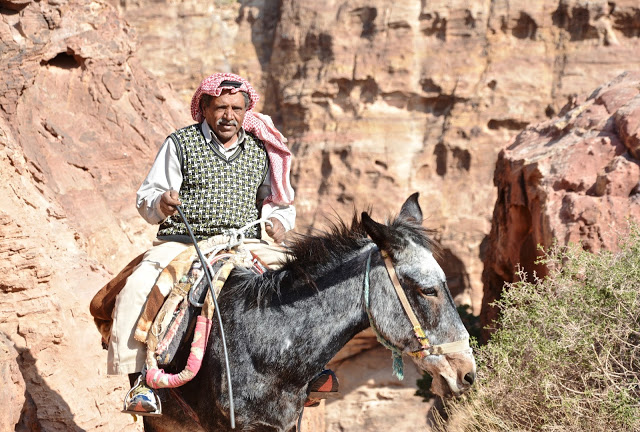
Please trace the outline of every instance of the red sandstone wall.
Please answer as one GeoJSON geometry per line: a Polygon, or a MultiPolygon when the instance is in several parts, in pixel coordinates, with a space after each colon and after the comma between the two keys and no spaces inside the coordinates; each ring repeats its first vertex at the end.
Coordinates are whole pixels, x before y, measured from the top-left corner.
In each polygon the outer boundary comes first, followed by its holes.
{"type": "MultiPolygon", "coordinates": [[[[585,239],[595,249],[611,246],[602,238],[604,225],[636,210],[628,180],[637,174],[637,129],[634,89],[619,81],[585,105],[581,101],[596,87],[637,66],[640,12],[636,1],[449,2],[435,1],[397,4],[389,0],[306,2],[296,0],[188,1],[159,2],[59,0],[5,0],[0,3],[0,270],[0,329],[1,381],[9,384],[4,399],[11,408],[0,414],[1,426],[18,423],[18,430],[136,430],[129,417],[117,414],[126,381],[104,377],[105,357],[86,309],[92,295],[123,263],[148,245],[154,233],[132,208],[135,192],[164,136],[175,128],[189,123],[187,103],[199,80],[215,70],[230,70],[249,77],[265,96],[260,108],[271,115],[289,138],[296,157],[293,176],[298,195],[299,231],[321,226],[327,210],[348,218],[354,208],[373,204],[378,217],[394,211],[412,191],[420,191],[429,226],[437,229],[446,252],[443,264],[456,299],[481,311],[485,268],[485,302],[497,293],[515,262],[531,263],[536,241],[585,239]],[[553,139],[540,123],[548,119],[567,153],[544,154],[553,139]],[[539,174],[527,155],[536,153],[546,165],[568,174],[539,174]],[[568,100],[578,101],[571,117],[556,117],[568,100]],[[589,161],[582,170],[570,169],[575,160],[589,161]],[[505,237],[491,234],[493,224],[505,237]],[[521,201],[524,192],[537,200],[521,201]],[[537,124],[511,140],[529,124],[537,124]]],[[[344,399],[329,404],[322,422],[328,431],[347,429],[353,432],[385,429],[392,413],[396,430],[414,430],[427,407],[412,395],[417,373],[400,384],[390,379],[390,359],[380,349],[335,365],[345,386],[344,399]],[[415,416],[399,418],[396,414],[408,407],[415,416]]]]}

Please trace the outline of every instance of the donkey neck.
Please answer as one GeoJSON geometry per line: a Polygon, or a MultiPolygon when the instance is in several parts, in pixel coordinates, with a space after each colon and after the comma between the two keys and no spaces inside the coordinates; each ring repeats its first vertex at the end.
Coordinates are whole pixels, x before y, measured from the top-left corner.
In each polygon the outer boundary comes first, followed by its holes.
{"type": "Polygon", "coordinates": [[[283,293],[282,300],[278,305],[264,308],[255,308],[247,311],[243,318],[247,325],[254,328],[262,342],[262,349],[258,350],[267,362],[279,367],[291,367],[301,372],[300,380],[307,380],[309,374],[314,375],[331,360],[340,349],[356,334],[368,327],[368,321],[364,310],[362,290],[366,258],[370,245],[352,254],[332,268],[326,269],[312,280],[317,289],[307,285],[299,289],[308,295],[301,294],[290,302],[283,293]]]}

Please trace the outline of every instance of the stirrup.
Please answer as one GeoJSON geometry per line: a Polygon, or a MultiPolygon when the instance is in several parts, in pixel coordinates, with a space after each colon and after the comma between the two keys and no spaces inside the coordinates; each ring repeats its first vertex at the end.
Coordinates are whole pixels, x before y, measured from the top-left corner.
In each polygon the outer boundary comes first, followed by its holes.
{"type": "Polygon", "coordinates": [[[338,393],[339,385],[338,380],[334,372],[329,369],[325,369],[309,384],[308,391],[308,396],[304,404],[304,407],[317,407],[320,403],[321,399],[333,398],[339,396],[339,391],[338,393]]]}
{"type": "Polygon", "coordinates": [[[124,398],[123,405],[123,410],[120,412],[131,414],[135,416],[162,416],[162,411],[161,400],[153,389],[149,387],[142,381],[142,373],[137,379],[133,387],[129,390],[124,398]]]}

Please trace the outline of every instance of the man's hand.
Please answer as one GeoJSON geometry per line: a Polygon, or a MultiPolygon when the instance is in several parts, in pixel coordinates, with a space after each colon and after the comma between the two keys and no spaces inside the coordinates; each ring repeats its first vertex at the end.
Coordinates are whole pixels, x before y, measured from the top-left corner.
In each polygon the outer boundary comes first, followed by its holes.
{"type": "Polygon", "coordinates": [[[285,238],[285,233],[286,231],[282,223],[276,218],[270,218],[269,220],[273,225],[265,224],[265,231],[274,241],[276,243],[280,244],[284,242],[285,238]]]}
{"type": "Polygon", "coordinates": [[[159,206],[161,211],[165,218],[172,215],[177,214],[177,206],[182,204],[179,199],[179,195],[177,191],[173,190],[165,191],[161,197],[159,206]]]}

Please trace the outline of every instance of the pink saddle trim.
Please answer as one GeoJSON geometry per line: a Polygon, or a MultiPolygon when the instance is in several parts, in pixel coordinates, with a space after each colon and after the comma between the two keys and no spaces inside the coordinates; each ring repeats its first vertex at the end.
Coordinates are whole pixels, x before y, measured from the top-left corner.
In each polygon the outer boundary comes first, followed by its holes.
{"type": "Polygon", "coordinates": [[[211,320],[201,315],[197,317],[192,344],[187,364],[184,370],[177,374],[166,373],[163,369],[153,368],[146,371],[146,381],[148,386],[155,389],[160,388],[173,388],[181,386],[193,379],[201,367],[212,324],[211,320]]]}

